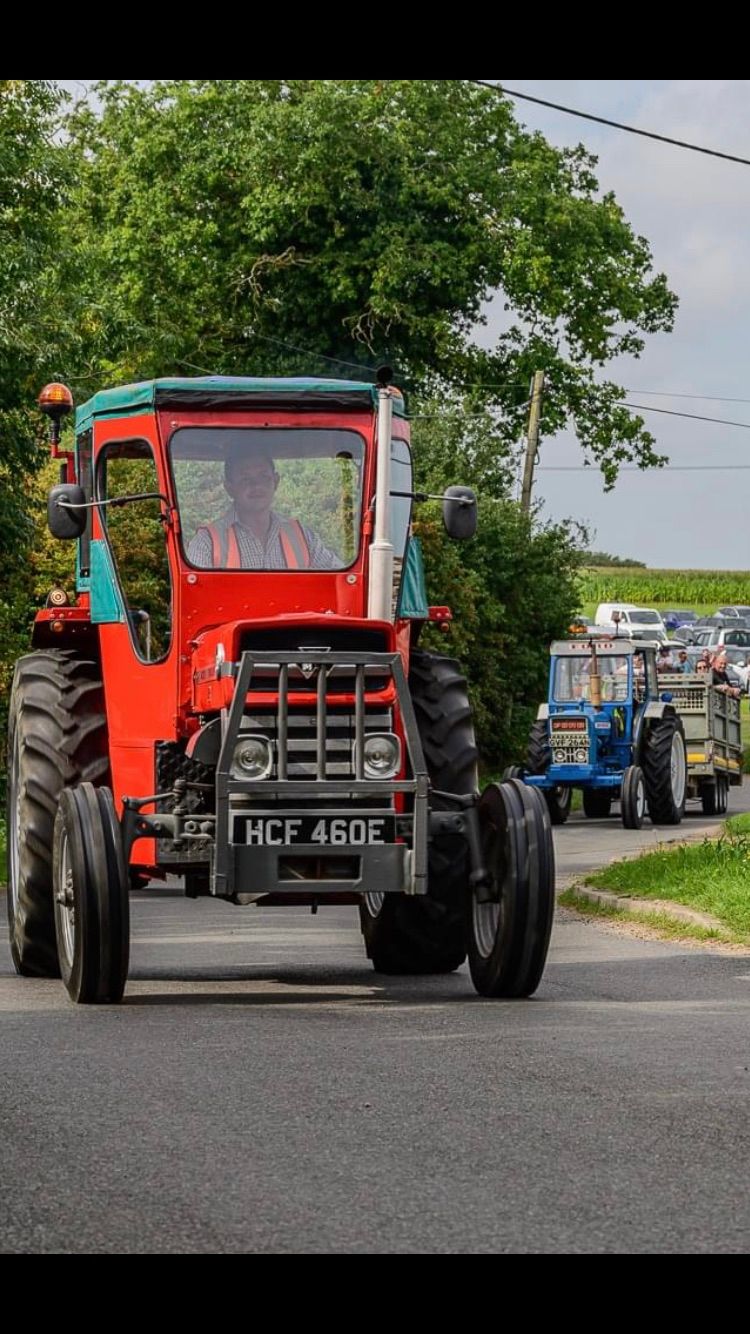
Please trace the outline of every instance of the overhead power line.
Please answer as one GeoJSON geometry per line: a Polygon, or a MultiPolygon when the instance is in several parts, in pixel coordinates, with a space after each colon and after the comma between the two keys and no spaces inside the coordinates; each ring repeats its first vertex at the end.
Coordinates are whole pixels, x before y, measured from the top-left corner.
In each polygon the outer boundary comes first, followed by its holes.
{"type": "Polygon", "coordinates": [[[750,429],[750,423],[741,422],[689,413],[643,405],[621,402],[620,405],[632,410],[645,411],[714,423],[729,425],[746,429],[750,429]]]}
{"type": "Polygon", "coordinates": [[[575,109],[528,94],[509,89],[506,86],[472,78],[469,82],[502,93],[510,97],[522,99],[572,115],[638,135],[704,154],[750,166],[750,160],[739,156],[726,153],[669,137],[575,109]]]}
{"type": "MultiPolygon", "coordinates": [[[[642,473],[649,472],[664,473],[678,471],[750,471],[750,464],[715,465],[677,465],[668,464],[661,466],[653,466],[639,467],[635,465],[626,465],[618,469],[619,472],[630,471],[642,473]]],[[[593,465],[542,465],[536,471],[573,472],[586,472],[596,476],[599,470],[593,465]]]]}

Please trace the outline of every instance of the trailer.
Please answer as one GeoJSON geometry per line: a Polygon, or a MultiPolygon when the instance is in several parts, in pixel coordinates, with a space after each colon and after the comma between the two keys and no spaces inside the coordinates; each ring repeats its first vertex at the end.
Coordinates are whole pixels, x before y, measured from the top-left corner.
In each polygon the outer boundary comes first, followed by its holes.
{"type": "Polygon", "coordinates": [[[742,786],[742,753],[740,699],[706,681],[705,675],[664,673],[659,676],[660,690],[671,695],[671,701],[681,719],[685,733],[687,758],[687,797],[701,800],[704,814],[709,815],[727,813],[729,786],[742,786]]]}

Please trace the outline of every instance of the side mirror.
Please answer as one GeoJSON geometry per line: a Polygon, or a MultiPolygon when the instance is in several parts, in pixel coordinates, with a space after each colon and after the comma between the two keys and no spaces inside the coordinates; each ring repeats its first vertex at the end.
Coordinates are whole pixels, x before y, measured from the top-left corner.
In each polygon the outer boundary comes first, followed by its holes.
{"type": "Polygon", "coordinates": [[[477,527],[477,505],[475,493],[471,488],[460,486],[451,486],[445,489],[443,500],[443,517],[446,530],[451,539],[464,540],[474,537],[477,527]]]}
{"type": "Polygon", "coordinates": [[[86,496],[80,485],[66,483],[57,485],[51,489],[48,499],[48,525],[53,537],[64,540],[78,539],[85,531],[87,519],[86,496]],[[69,506],[79,506],[82,508],[69,508],[69,506]]]}

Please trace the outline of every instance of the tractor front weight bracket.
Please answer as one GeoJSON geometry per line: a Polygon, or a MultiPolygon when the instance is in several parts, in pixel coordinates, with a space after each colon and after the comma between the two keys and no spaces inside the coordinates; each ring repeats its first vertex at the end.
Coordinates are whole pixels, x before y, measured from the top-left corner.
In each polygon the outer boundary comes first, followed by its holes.
{"type": "Polygon", "coordinates": [[[429,810],[429,839],[441,834],[457,834],[464,838],[468,849],[470,865],[469,884],[476,894],[478,901],[489,901],[492,897],[492,880],[484,863],[478,814],[477,798],[475,794],[454,794],[433,790],[431,796],[453,806],[454,810],[444,811],[429,810]]]}

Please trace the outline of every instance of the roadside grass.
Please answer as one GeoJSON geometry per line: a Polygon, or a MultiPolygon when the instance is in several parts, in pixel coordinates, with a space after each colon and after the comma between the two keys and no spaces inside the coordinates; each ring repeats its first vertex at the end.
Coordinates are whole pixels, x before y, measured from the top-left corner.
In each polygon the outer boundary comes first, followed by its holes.
{"type": "MultiPolygon", "coordinates": [[[[730,818],[719,839],[705,839],[701,842],[649,851],[637,858],[616,862],[593,873],[582,882],[592,887],[642,899],[668,900],[711,915],[725,928],[738,943],[750,944],[750,816],[742,815],[730,818]]],[[[685,923],[676,923],[675,934],[690,934],[685,923]]],[[[582,907],[581,900],[575,900],[575,907],[582,907]]],[[[648,914],[649,923],[654,921],[654,916],[648,914]]]]}
{"type": "MultiPolygon", "coordinates": [[[[656,930],[661,937],[677,940],[688,938],[703,942],[727,941],[728,935],[713,928],[704,927],[677,919],[665,912],[651,911],[640,912],[630,910],[627,914],[627,921],[642,924],[652,930],[656,930]]],[[[577,895],[574,887],[563,892],[557,899],[560,904],[586,915],[599,918],[621,919],[623,915],[617,908],[607,903],[585,899],[577,895]]]]}

